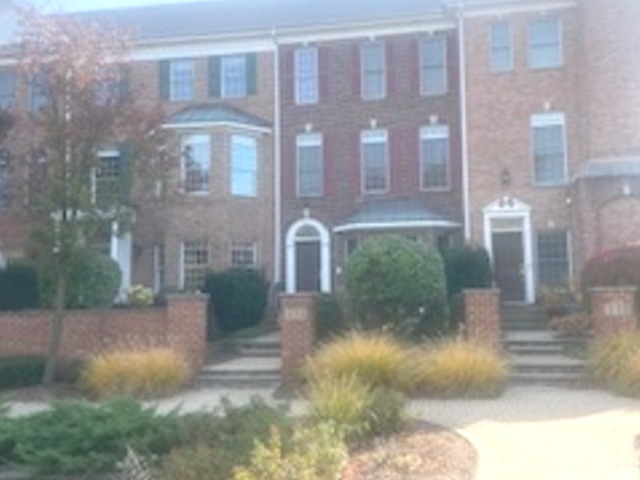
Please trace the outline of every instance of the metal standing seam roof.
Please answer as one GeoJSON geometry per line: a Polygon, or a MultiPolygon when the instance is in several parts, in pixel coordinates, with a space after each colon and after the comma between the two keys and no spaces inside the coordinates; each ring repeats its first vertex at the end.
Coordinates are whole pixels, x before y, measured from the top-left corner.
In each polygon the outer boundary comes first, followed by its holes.
{"type": "Polygon", "coordinates": [[[448,228],[459,227],[460,223],[447,216],[428,207],[426,200],[414,199],[385,199],[366,202],[360,206],[358,210],[338,224],[333,230],[337,232],[343,231],[403,228],[413,228],[436,227],[448,228]]]}
{"type": "Polygon", "coordinates": [[[147,41],[240,33],[249,33],[253,31],[267,31],[309,27],[318,28],[329,26],[351,25],[372,22],[386,22],[396,19],[414,19],[423,16],[430,16],[442,10],[442,0],[237,0],[220,0],[159,5],[84,12],[76,14],[81,19],[115,26],[130,31],[138,41],[147,41]]]}
{"type": "Polygon", "coordinates": [[[263,129],[271,129],[270,123],[256,116],[252,115],[234,107],[224,104],[217,103],[215,104],[200,104],[188,107],[175,113],[168,118],[165,124],[171,126],[183,126],[187,127],[193,124],[236,124],[263,129]]]}
{"type": "Polygon", "coordinates": [[[575,177],[575,180],[595,178],[617,177],[640,176],[640,156],[623,157],[590,160],[583,164],[575,177]]]}

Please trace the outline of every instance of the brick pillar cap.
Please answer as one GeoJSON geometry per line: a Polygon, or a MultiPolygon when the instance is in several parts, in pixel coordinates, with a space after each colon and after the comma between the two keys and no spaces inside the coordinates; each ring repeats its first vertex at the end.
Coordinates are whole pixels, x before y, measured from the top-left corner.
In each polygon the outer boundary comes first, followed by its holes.
{"type": "Polygon", "coordinates": [[[463,294],[498,294],[500,293],[500,289],[496,288],[471,288],[469,289],[463,289],[463,294]]]}
{"type": "Polygon", "coordinates": [[[637,289],[637,287],[629,285],[630,286],[623,286],[601,287],[593,287],[588,290],[591,292],[614,292],[618,291],[627,292],[635,292],[637,289]]]}
{"type": "Polygon", "coordinates": [[[177,292],[179,293],[170,293],[166,294],[167,300],[185,300],[194,299],[209,300],[209,294],[205,293],[195,292],[197,293],[189,293],[181,292],[183,293],[177,292]]]}

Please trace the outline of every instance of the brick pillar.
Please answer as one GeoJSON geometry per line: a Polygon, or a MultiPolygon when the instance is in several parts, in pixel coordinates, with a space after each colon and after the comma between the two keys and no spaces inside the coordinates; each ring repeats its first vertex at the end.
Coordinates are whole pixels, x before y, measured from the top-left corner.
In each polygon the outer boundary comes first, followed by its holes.
{"type": "Polygon", "coordinates": [[[207,309],[208,295],[198,294],[169,294],[167,298],[167,338],[168,344],[184,355],[194,372],[200,369],[205,362],[207,347],[207,333],[206,329],[207,319],[207,309]]]}
{"type": "Polygon", "coordinates": [[[500,292],[498,289],[470,289],[463,291],[465,323],[465,336],[468,341],[497,349],[501,349],[501,325],[500,292]]]}
{"type": "Polygon", "coordinates": [[[594,288],[590,290],[590,295],[594,335],[595,340],[605,339],[620,333],[631,332],[635,331],[637,327],[637,319],[635,297],[637,288],[631,287],[610,287],[594,288]]]}
{"type": "Polygon", "coordinates": [[[281,333],[281,341],[282,361],[281,378],[283,382],[291,381],[292,376],[304,363],[311,354],[313,349],[315,324],[315,294],[285,294],[280,297],[280,308],[279,321],[281,333]]]}

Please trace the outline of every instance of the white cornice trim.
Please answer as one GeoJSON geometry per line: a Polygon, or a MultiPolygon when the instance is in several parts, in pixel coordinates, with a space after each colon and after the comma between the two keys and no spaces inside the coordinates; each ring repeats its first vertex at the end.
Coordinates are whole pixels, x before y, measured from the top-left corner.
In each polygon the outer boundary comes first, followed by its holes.
{"type": "Polygon", "coordinates": [[[271,133],[273,129],[266,127],[262,127],[235,122],[219,121],[212,121],[208,122],[199,122],[177,123],[167,123],[162,125],[162,128],[176,130],[199,130],[218,127],[225,127],[234,128],[261,133],[271,133]]]}
{"type": "Polygon", "coordinates": [[[473,18],[489,16],[498,16],[519,13],[542,12],[564,9],[576,8],[578,4],[577,0],[531,0],[527,1],[515,0],[489,0],[467,4],[462,0],[460,7],[455,0],[449,3],[450,10],[457,10],[461,8],[464,12],[464,18],[473,18]]]}
{"type": "Polygon", "coordinates": [[[357,231],[384,230],[423,228],[453,228],[460,227],[460,223],[444,220],[418,220],[416,221],[382,222],[364,222],[352,223],[335,227],[332,229],[336,233],[341,233],[357,231]]]}

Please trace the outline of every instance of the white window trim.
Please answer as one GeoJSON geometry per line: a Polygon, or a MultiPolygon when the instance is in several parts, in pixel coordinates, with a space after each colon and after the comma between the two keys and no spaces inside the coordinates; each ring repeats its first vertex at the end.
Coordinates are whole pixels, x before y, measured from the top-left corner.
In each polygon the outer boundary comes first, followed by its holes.
{"type": "Polygon", "coordinates": [[[296,136],[296,194],[298,198],[319,198],[324,196],[324,141],[323,134],[319,133],[305,133],[296,136]],[[300,177],[300,148],[305,146],[310,147],[319,147],[320,149],[321,166],[322,166],[320,182],[320,194],[302,194],[300,188],[301,184],[300,177]]]}
{"type": "Polygon", "coordinates": [[[297,48],[294,52],[294,77],[295,103],[298,105],[311,105],[319,103],[319,53],[317,47],[308,47],[297,48]],[[313,99],[302,99],[301,90],[301,85],[300,80],[305,77],[300,74],[300,56],[304,53],[308,53],[313,52],[315,68],[315,90],[313,99]]]}
{"type": "Polygon", "coordinates": [[[530,132],[530,148],[531,170],[533,182],[534,187],[545,188],[556,188],[565,186],[569,183],[568,164],[568,160],[569,150],[566,123],[566,116],[564,112],[547,112],[543,113],[535,113],[531,115],[529,128],[530,132]],[[536,175],[534,135],[535,128],[543,127],[560,126],[562,129],[562,139],[564,148],[563,165],[563,180],[553,183],[540,183],[536,181],[536,175]]]}
{"type": "MultiPolygon", "coordinates": [[[[97,198],[96,199],[97,191],[97,167],[91,167],[90,178],[90,185],[91,199],[91,203],[95,205],[97,198]]],[[[111,149],[107,150],[102,150],[98,152],[97,156],[100,161],[104,158],[117,157],[121,160],[121,152],[116,149],[111,149]]]]}
{"type": "Polygon", "coordinates": [[[259,266],[258,249],[258,242],[254,241],[232,241],[230,245],[230,252],[229,250],[230,256],[229,258],[231,267],[237,267],[233,263],[234,244],[235,245],[239,243],[251,244],[251,247],[253,259],[253,264],[244,268],[251,268],[255,269],[259,266]]]}
{"type": "Polygon", "coordinates": [[[206,133],[189,133],[182,136],[180,144],[181,146],[180,150],[181,172],[181,190],[184,195],[197,197],[198,196],[209,196],[211,189],[211,176],[213,159],[211,152],[212,146],[211,135],[206,133]],[[198,138],[196,137],[206,138],[209,149],[209,177],[206,190],[198,191],[187,191],[186,186],[186,168],[184,154],[185,147],[189,144],[188,139],[198,138]]]}
{"type": "Polygon", "coordinates": [[[505,73],[513,71],[515,66],[514,57],[514,35],[512,23],[506,20],[503,20],[492,23],[489,32],[490,58],[489,60],[491,73],[505,73]],[[493,40],[493,28],[500,25],[504,25],[507,27],[509,36],[509,66],[506,68],[496,68],[493,62],[494,45],[493,40]]]}
{"type": "MultiPolygon", "coordinates": [[[[194,241],[189,240],[185,241],[181,241],[180,244],[179,275],[179,281],[180,289],[183,290],[185,289],[185,243],[197,243],[200,241],[194,241]]],[[[211,259],[212,261],[211,252],[211,247],[209,242],[202,242],[206,244],[208,266],[211,266],[211,259]]]]}
{"type": "Polygon", "coordinates": [[[260,177],[259,173],[260,165],[260,146],[259,139],[255,136],[238,133],[235,133],[230,136],[229,142],[230,148],[230,165],[229,188],[230,195],[235,198],[255,198],[259,197],[260,189],[259,181],[260,177]],[[242,142],[249,140],[255,148],[256,161],[254,175],[255,191],[251,195],[235,193],[233,191],[233,178],[234,170],[233,153],[234,143],[237,139],[242,142]]]}
{"type": "Polygon", "coordinates": [[[448,48],[447,37],[440,35],[438,36],[425,37],[420,40],[418,52],[419,57],[418,62],[420,76],[419,81],[420,95],[426,97],[442,96],[449,93],[448,48]],[[441,90],[429,92],[425,91],[425,84],[424,73],[425,65],[423,65],[424,53],[423,51],[425,43],[430,41],[434,41],[436,40],[443,44],[443,68],[444,74],[443,89],[441,90]]]}
{"type": "Polygon", "coordinates": [[[360,89],[361,99],[367,101],[381,100],[387,98],[388,80],[388,72],[387,59],[386,44],[381,41],[370,41],[360,45],[360,89]],[[382,63],[383,67],[382,78],[383,83],[382,87],[382,91],[380,94],[371,96],[365,95],[366,74],[365,67],[365,57],[364,52],[365,48],[373,45],[381,47],[382,57],[382,63]]]}
{"type": "MultiPolygon", "coordinates": [[[[161,244],[156,244],[153,248],[153,282],[154,292],[157,293],[161,292],[163,285],[161,285],[160,268],[160,263],[161,257],[160,252],[161,248],[161,244]]],[[[163,261],[164,267],[163,276],[167,277],[166,276],[166,246],[162,244],[164,256],[163,261]]]]}
{"type": "Polygon", "coordinates": [[[191,59],[178,59],[169,61],[169,101],[184,102],[193,101],[195,98],[195,84],[196,76],[195,61],[191,59]],[[185,65],[189,63],[192,77],[191,90],[191,94],[189,98],[176,98],[176,93],[174,90],[174,68],[177,69],[177,64],[181,63],[185,65]]]}
{"type": "Polygon", "coordinates": [[[565,64],[564,51],[564,27],[562,19],[557,16],[549,18],[540,18],[528,23],[527,28],[527,65],[530,70],[545,70],[562,68],[565,64]],[[558,64],[547,66],[532,66],[531,63],[531,24],[536,21],[548,20],[552,19],[556,21],[558,25],[558,41],[559,55],[558,64]]]}
{"type": "MultiPolygon", "coordinates": [[[[388,193],[390,189],[390,185],[391,181],[390,176],[389,141],[388,131],[385,129],[369,129],[361,131],[360,140],[360,160],[361,182],[361,194],[366,195],[375,195],[388,193]],[[366,189],[365,174],[365,163],[364,152],[365,138],[368,134],[372,136],[379,133],[381,137],[384,136],[386,168],[386,184],[384,189],[370,191],[366,189]]],[[[372,143],[383,143],[381,142],[369,142],[372,143]]]]}
{"type": "Polygon", "coordinates": [[[450,129],[449,125],[438,124],[438,125],[421,126],[419,140],[419,153],[420,175],[419,182],[421,191],[430,192],[444,192],[451,191],[452,186],[451,171],[451,144],[450,129]],[[429,187],[425,188],[423,184],[424,169],[423,154],[423,140],[434,139],[443,139],[447,139],[448,145],[448,154],[446,168],[447,168],[446,181],[446,185],[441,187],[429,187]]]}

